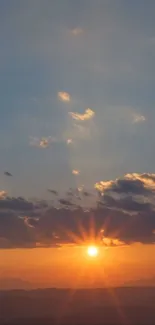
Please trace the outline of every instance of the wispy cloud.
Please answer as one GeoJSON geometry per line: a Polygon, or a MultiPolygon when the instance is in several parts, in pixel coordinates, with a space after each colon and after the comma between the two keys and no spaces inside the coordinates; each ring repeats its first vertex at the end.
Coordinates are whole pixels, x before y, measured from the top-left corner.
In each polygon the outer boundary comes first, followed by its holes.
{"type": "Polygon", "coordinates": [[[58,96],[59,100],[60,100],[64,102],[70,102],[71,98],[70,94],[66,92],[60,92],[62,91],[58,92],[58,96]]]}
{"type": "Polygon", "coordinates": [[[146,120],[145,116],[137,114],[133,114],[133,123],[141,123],[146,121],[146,120]]]}
{"type": "Polygon", "coordinates": [[[43,138],[31,137],[30,140],[30,145],[42,148],[48,148],[52,143],[56,143],[57,141],[57,139],[53,137],[49,136],[50,137],[41,137],[43,138]]]}
{"type": "Polygon", "coordinates": [[[69,112],[69,114],[72,118],[76,120],[83,121],[91,119],[94,117],[95,113],[92,109],[88,108],[87,108],[84,113],[85,114],[81,114],[76,112],[75,113],[73,112],[69,112]]]}
{"type": "Polygon", "coordinates": [[[73,175],[79,175],[80,173],[80,171],[76,169],[73,169],[72,172],[73,175]]]}

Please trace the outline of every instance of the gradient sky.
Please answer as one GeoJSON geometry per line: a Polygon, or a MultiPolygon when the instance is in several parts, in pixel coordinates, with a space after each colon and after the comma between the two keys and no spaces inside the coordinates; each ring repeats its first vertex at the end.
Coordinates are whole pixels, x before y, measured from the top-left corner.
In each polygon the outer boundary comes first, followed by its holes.
{"type": "MultiPolygon", "coordinates": [[[[154,127],[155,115],[155,4],[153,0],[144,1],[138,0],[32,0],[0,0],[0,7],[0,155],[1,191],[6,191],[9,197],[16,197],[50,199],[51,195],[47,191],[48,187],[62,193],[69,188],[84,185],[89,190],[93,189],[96,182],[114,180],[130,173],[155,173],[155,131],[154,127]],[[3,173],[7,171],[14,176],[10,177],[3,173]],[[79,175],[75,175],[74,171],[79,171],[79,175]]],[[[5,263],[10,267],[4,259],[4,252],[1,251],[1,262],[5,271],[5,263]]],[[[155,250],[153,246],[147,250],[155,250]]]]}
{"type": "Polygon", "coordinates": [[[72,175],[72,169],[79,169],[81,173],[81,181],[89,187],[101,179],[113,179],[129,172],[154,172],[155,146],[154,138],[155,98],[154,90],[155,72],[155,6],[154,1],[143,2],[137,1],[96,1],[90,0],[78,1],[60,0],[54,1],[26,0],[28,1],[10,0],[0,2],[0,109],[1,116],[0,123],[0,141],[1,159],[0,163],[1,177],[1,187],[11,195],[40,196],[47,197],[46,188],[51,186],[57,189],[64,188],[74,185],[75,179],[72,175]],[[70,111],[83,113],[87,108],[91,108],[95,113],[95,117],[90,121],[82,123],[82,131],[77,128],[67,113],[70,111]],[[47,150],[30,145],[31,137],[40,138],[49,136],[59,139],[47,150]],[[70,102],[63,102],[58,99],[58,92],[67,92],[70,96],[70,102]],[[75,138],[75,144],[73,148],[66,146],[65,138],[75,138]],[[4,170],[9,170],[14,176],[11,181],[2,175],[4,170]]]}

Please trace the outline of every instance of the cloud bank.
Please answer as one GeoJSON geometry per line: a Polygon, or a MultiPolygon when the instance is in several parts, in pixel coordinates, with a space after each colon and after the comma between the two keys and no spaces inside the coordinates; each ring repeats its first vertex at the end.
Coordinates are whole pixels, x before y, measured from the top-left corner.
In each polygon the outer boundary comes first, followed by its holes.
{"type": "MultiPolygon", "coordinates": [[[[73,195],[62,198],[56,195],[57,204],[53,207],[49,202],[43,201],[30,201],[20,197],[15,198],[7,196],[6,192],[1,190],[0,205],[0,248],[16,248],[55,247],[67,244],[73,245],[86,244],[92,239],[92,224],[93,226],[93,240],[98,242],[99,245],[114,246],[125,244],[129,245],[134,243],[151,244],[155,244],[155,174],[150,174],[146,173],[142,174],[133,173],[117,179],[108,181],[102,181],[95,184],[98,195],[98,199],[95,206],[91,208],[82,208],[79,204],[79,199],[80,195],[85,201],[85,197],[89,196],[89,192],[85,191],[78,192],[78,196],[74,195],[74,191],[72,191],[73,195]]],[[[51,190],[51,193],[55,194],[55,190],[51,190]]]]}

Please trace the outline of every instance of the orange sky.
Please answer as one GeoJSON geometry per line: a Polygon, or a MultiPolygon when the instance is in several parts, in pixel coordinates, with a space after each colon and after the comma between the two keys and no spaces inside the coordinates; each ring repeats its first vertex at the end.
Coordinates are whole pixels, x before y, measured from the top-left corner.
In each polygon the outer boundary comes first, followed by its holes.
{"type": "Polygon", "coordinates": [[[106,283],[113,285],[118,285],[125,282],[142,278],[146,278],[155,276],[154,268],[155,266],[155,249],[153,245],[134,245],[129,247],[101,248],[100,249],[98,257],[94,258],[88,257],[87,252],[87,248],[78,246],[76,247],[48,248],[5,250],[0,250],[0,277],[18,277],[31,282],[37,286],[76,287],[92,286],[97,287],[102,287],[106,283]]]}

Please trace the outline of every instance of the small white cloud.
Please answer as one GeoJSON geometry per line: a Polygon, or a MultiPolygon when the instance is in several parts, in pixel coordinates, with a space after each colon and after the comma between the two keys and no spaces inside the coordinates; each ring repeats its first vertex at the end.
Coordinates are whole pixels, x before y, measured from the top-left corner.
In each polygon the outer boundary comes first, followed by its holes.
{"type": "Polygon", "coordinates": [[[67,141],[67,144],[72,144],[73,142],[74,141],[70,138],[71,139],[67,139],[66,143],[67,141]]]}
{"type": "Polygon", "coordinates": [[[146,120],[145,116],[136,114],[134,114],[133,117],[133,123],[141,123],[145,121],[146,121],[146,120]]]}
{"type": "Polygon", "coordinates": [[[79,175],[80,173],[80,171],[75,169],[73,169],[72,172],[73,175],[79,175]]]}
{"type": "Polygon", "coordinates": [[[81,28],[77,28],[79,27],[73,29],[72,28],[71,33],[75,36],[79,35],[83,33],[83,29],[81,28]]]}
{"type": "Polygon", "coordinates": [[[78,192],[82,192],[84,189],[84,185],[82,185],[78,187],[78,192]]]}
{"type": "Polygon", "coordinates": [[[69,112],[69,114],[73,119],[83,121],[91,119],[94,117],[95,113],[92,109],[88,108],[84,111],[86,112],[83,114],[71,112],[69,112]]]}
{"type": "Polygon", "coordinates": [[[49,139],[45,138],[44,138],[40,140],[39,145],[39,146],[43,148],[47,148],[49,145],[49,139]]]}
{"type": "Polygon", "coordinates": [[[64,102],[70,102],[71,98],[69,93],[65,92],[58,92],[58,96],[59,100],[63,101],[64,102]]]}

